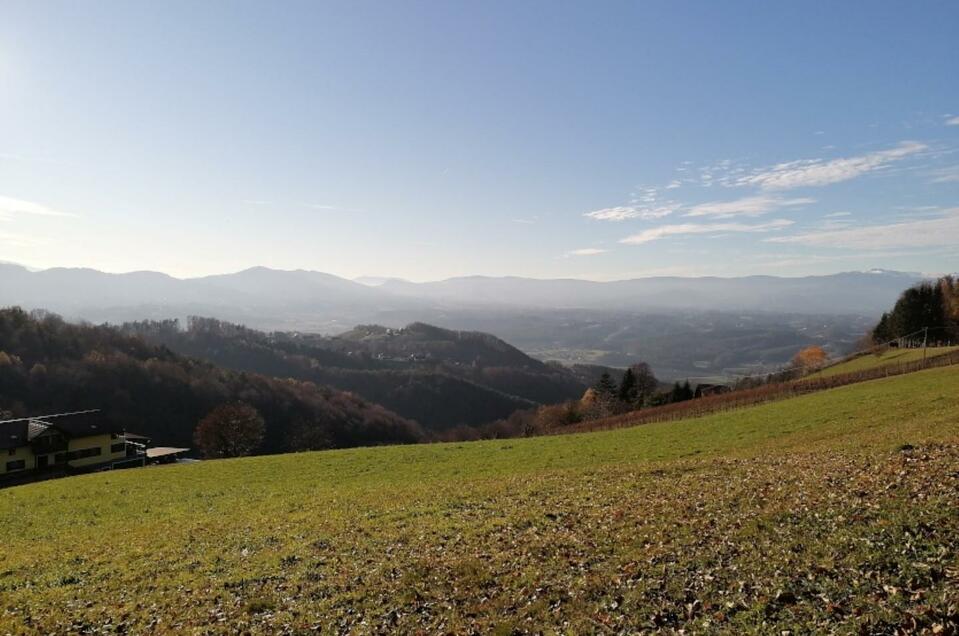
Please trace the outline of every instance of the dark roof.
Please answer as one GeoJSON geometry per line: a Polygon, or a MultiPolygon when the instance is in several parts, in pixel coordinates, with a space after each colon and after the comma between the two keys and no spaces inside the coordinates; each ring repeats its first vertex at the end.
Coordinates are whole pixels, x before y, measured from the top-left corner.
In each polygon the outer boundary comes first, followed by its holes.
{"type": "Polygon", "coordinates": [[[23,446],[28,443],[28,432],[29,420],[12,420],[0,422],[0,449],[4,450],[23,446]]]}
{"type": "Polygon", "coordinates": [[[26,445],[36,437],[52,429],[59,431],[69,438],[83,437],[107,433],[123,433],[123,427],[105,419],[98,410],[46,415],[0,421],[0,449],[8,449],[26,445]]]}
{"type": "Polygon", "coordinates": [[[123,433],[123,427],[107,420],[97,411],[90,411],[71,414],[54,416],[45,416],[37,418],[55,427],[69,437],[81,437],[109,433],[123,433]]]}

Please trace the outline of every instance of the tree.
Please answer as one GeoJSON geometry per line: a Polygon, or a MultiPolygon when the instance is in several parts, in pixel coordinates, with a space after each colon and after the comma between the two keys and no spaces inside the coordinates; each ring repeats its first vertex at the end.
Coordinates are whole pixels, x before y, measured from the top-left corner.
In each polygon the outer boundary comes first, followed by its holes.
{"type": "Polygon", "coordinates": [[[949,276],[945,276],[939,280],[940,293],[942,299],[945,327],[945,337],[952,339],[959,339],[959,279],[949,276]]]}
{"type": "Polygon", "coordinates": [[[792,359],[792,366],[807,370],[821,367],[826,361],[828,356],[821,346],[813,345],[800,350],[792,359]]]}
{"type": "Polygon", "coordinates": [[[694,392],[690,384],[688,378],[683,385],[676,381],[670,393],[669,402],[674,403],[689,400],[694,397],[694,392]]]}
{"type": "Polygon", "coordinates": [[[624,374],[618,390],[618,399],[627,404],[634,404],[637,400],[638,394],[636,378],[632,370],[627,368],[624,374]]]}
{"type": "Polygon", "coordinates": [[[921,338],[920,332],[927,331],[931,338],[948,341],[959,339],[959,281],[952,276],[945,276],[936,281],[922,282],[906,290],[902,293],[891,311],[884,313],[872,331],[874,343],[879,344],[906,337],[921,338]]]}
{"type": "Polygon", "coordinates": [[[636,389],[639,402],[646,402],[655,394],[659,386],[659,382],[653,373],[648,363],[642,362],[630,366],[630,370],[636,379],[636,389]]]}
{"type": "Polygon", "coordinates": [[[258,411],[248,404],[236,402],[222,405],[215,408],[200,421],[195,431],[194,440],[205,456],[213,458],[234,457],[248,455],[260,445],[263,440],[265,430],[264,421],[258,411]]]}
{"type": "Polygon", "coordinates": [[[879,321],[872,331],[872,341],[876,344],[882,344],[894,339],[896,336],[893,332],[892,326],[890,323],[890,317],[888,312],[884,312],[881,316],[879,321]]]}
{"type": "Polygon", "coordinates": [[[594,387],[600,399],[611,400],[616,398],[618,391],[616,383],[612,378],[608,372],[603,372],[598,382],[594,387]]]}

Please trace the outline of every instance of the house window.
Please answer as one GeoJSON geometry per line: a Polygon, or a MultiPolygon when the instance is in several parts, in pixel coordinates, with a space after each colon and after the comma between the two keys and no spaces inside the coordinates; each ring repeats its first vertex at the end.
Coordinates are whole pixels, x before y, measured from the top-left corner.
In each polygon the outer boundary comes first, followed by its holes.
{"type": "Polygon", "coordinates": [[[6,464],[6,469],[9,473],[9,471],[23,470],[25,467],[25,460],[21,459],[22,460],[8,461],[6,464]]]}
{"type": "Polygon", "coordinates": [[[100,446],[68,452],[68,459],[71,460],[83,459],[88,457],[99,456],[102,452],[100,446]]]}
{"type": "Polygon", "coordinates": [[[110,448],[111,453],[125,452],[126,448],[126,444],[121,442],[121,443],[112,444],[110,448]]]}

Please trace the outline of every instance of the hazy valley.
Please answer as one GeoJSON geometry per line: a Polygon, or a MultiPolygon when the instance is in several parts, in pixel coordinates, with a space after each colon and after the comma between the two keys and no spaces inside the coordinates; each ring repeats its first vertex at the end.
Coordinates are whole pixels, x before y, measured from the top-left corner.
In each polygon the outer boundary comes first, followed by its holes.
{"type": "Polygon", "coordinates": [[[361,324],[377,324],[397,329],[418,321],[454,330],[480,331],[495,335],[539,360],[624,367],[641,360],[650,364],[662,379],[711,378],[768,372],[786,363],[799,347],[818,343],[834,354],[845,353],[904,288],[921,279],[919,275],[884,271],[791,278],[761,276],[741,278],[653,278],[603,283],[586,281],[472,277],[420,284],[391,280],[371,286],[317,272],[254,268],[233,274],[181,280],[153,272],[111,274],[85,269],[55,269],[33,272],[14,265],[0,265],[0,304],[49,309],[69,318],[117,324],[129,321],[179,319],[183,324],[189,316],[207,316],[268,331],[295,331],[332,335],[344,333],[361,324]]]}

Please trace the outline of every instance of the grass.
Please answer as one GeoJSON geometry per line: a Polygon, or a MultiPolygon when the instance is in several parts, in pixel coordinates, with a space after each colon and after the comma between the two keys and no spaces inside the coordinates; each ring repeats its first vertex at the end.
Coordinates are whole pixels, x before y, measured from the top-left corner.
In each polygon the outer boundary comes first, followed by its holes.
{"type": "MultiPolygon", "coordinates": [[[[830,366],[808,377],[829,377],[849,373],[854,373],[885,366],[894,365],[921,360],[923,356],[923,349],[889,349],[880,355],[871,354],[860,356],[851,360],[830,366]]],[[[945,347],[929,347],[925,354],[930,358],[959,350],[955,345],[945,347]]]]}
{"type": "Polygon", "coordinates": [[[958,628],[959,617],[959,367],[943,367],[695,419],[587,434],[485,442],[363,449],[253,458],[105,473],[0,490],[0,633],[239,633],[385,632],[462,633],[675,631],[743,633],[831,631],[878,633],[958,628]]]}

